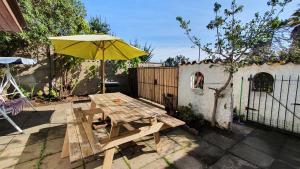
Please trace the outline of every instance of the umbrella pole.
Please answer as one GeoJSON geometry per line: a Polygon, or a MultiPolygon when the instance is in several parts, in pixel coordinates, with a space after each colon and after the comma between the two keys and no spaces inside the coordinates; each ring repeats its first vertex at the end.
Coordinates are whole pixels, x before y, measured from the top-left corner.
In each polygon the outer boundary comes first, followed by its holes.
{"type": "Polygon", "coordinates": [[[100,61],[102,62],[102,94],[106,93],[105,92],[105,61],[104,60],[100,61]]]}

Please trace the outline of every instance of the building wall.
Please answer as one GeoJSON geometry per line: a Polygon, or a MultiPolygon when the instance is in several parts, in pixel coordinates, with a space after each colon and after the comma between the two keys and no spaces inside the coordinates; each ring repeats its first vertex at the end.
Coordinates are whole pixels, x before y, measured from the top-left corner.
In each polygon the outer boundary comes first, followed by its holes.
{"type": "MultiPolygon", "coordinates": [[[[99,74],[99,67],[100,63],[97,61],[85,61],[75,70],[68,74],[69,80],[78,81],[77,84],[72,93],[74,95],[84,95],[93,94],[97,93],[100,89],[100,85],[101,77],[99,74]],[[88,74],[90,66],[96,66],[96,74],[92,76],[88,74]]],[[[40,90],[44,90],[44,91],[48,88],[49,84],[49,73],[50,69],[47,58],[42,60],[38,61],[38,64],[31,66],[24,66],[14,69],[19,71],[12,72],[16,78],[17,83],[21,85],[21,86],[29,91],[34,86],[36,92],[40,90]]],[[[116,87],[111,87],[107,90],[116,91],[118,91],[126,93],[128,90],[128,75],[123,71],[119,71],[115,73],[112,70],[112,66],[109,62],[106,65],[106,81],[114,81],[120,84],[116,87]]],[[[60,84],[60,75],[59,70],[54,70],[53,84],[56,85],[60,84]]],[[[59,90],[59,85],[55,87],[59,90]]]]}
{"type": "MultiPolygon", "coordinates": [[[[276,77],[274,84],[274,96],[272,91],[271,93],[250,91],[249,107],[254,109],[254,111],[249,111],[249,117],[258,122],[273,126],[285,127],[285,129],[292,130],[292,122],[294,118],[294,129],[300,131],[300,120],[294,117],[292,113],[290,112],[295,110],[295,114],[300,118],[300,106],[294,106],[295,100],[298,104],[300,101],[300,92],[298,92],[296,96],[297,83],[297,79],[300,72],[300,66],[296,64],[290,63],[282,65],[277,63],[274,64],[252,65],[240,68],[233,76],[232,82],[233,86],[228,88],[223,92],[224,96],[219,101],[217,113],[217,121],[221,127],[227,128],[231,121],[231,114],[231,110],[235,110],[246,118],[246,107],[248,106],[249,84],[248,78],[252,75],[253,78],[256,73],[265,72],[271,74],[274,78],[276,77]],[[288,110],[283,107],[287,106],[288,110]],[[291,79],[289,83],[289,78],[291,79]]],[[[214,90],[207,89],[210,87],[220,87],[227,79],[227,74],[224,70],[224,66],[220,64],[203,64],[183,65],[179,66],[179,82],[178,99],[179,105],[184,106],[191,103],[195,112],[203,114],[205,119],[210,121],[212,116],[212,112],[214,101],[214,90]],[[204,87],[203,94],[199,94],[191,89],[191,76],[198,71],[204,75],[204,87]]]]}
{"type": "MultiPolygon", "coordinates": [[[[223,66],[219,64],[195,64],[191,65],[183,65],[179,66],[179,75],[178,98],[178,102],[179,106],[186,106],[191,102],[193,109],[196,113],[201,113],[207,121],[211,121],[214,102],[214,91],[208,88],[210,87],[214,88],[223,86],[222,85],[226,82],[228,75],[224,70],[223,66]],[[191,77],[197,72],[201,72],[204,76],[204,84],[202,93],[200,93],[191,88],[191,77]]],[[[231,121],[231,98],[232,89],[230,85],[224,90],[224,96],[219,99],[219,103],[217,109],[216,119],[221,128],[228,128],[231,121]]]]}
{"type": "MultiPolygon", "coordinates": [[[[249,84],[248,78],[260,72],[265,72],[271,74],[276,79],[274,83],[275,86],[274,91],[274,99],[272,98],[273,92],[268,94],[265,92],[257,92],[254,96],[254,91],[250,91],[249,107],[258,110],[260,114],[258,116],[258,111],[254,111],[249,110],[249,112],[254,114],[254,121],[258,119],[261,123],[270,124],[273,126],[277,126],[277,118],[278,120],[279,126],[283,125],[285,118],[286,120],[286,128],[291,129],[293,119],[293,115],[282,106],[287,106],[288,110],[294,111],[294,107],[297,115],[300,116],[300,106],[294,106],[295,100],[295,96],[296,98],[296,102],[300,103],[300,93],[298,93],[296,97],[297,80],[298,76],[300,73],[300,66],[296,64],[290,63],[282,65],[277,63],[269,65],[268,64],[247,66],[239,69],[239,71],[234,74],[233,82],[234,86],[233,90],[234,100],[234,107],[236,107],[237,112],[241,114],[246,116],[246,107],[248,106],[249,84]],[[280,100],[281,104],[275,100],[280,100]],[[289,83],[289,78],[291,79],[290,84],[289,83]],[[259,98],[261,103],[259,106],[259,98]]],[[[300,120],[296,119],[294,123],[300,126],[300,120]]],[[[252,115],[248,118],[252,119],[252,115]]]]}

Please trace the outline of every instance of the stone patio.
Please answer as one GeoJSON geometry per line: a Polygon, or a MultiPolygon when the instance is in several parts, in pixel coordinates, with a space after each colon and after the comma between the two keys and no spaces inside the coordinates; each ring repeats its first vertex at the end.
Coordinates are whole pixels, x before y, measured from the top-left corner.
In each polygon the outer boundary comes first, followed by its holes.
{"type": "MultiPolygon", "coordinates": [[[[240,169],[245,168],[249,169],[264,168],[277,169],[281,168],[286,169],[293,169],[300,168],[300,139],[273,131],[238,125],[233,125],[232,132],[227,132],[216,129],[208,128],[203,128],[200,132],[200,136],[194,136],[179,128],[161,132],[161,149],[158,154],[155,150],[155,143],[151,136],[122,145],[117,150],[113,163],[113,168],[120,169],[130,169],[147,168],[151,169],[162,168],[195,169],[207,168],[214,169],[240,169]]],[[[25,134],[19,134],[4,120],[0,120],[0,168],[4,168],[27,169],[32,168],[53,169],[84,168],[88,169],[97,168],[101,168],[103,157],[102,153],[97,157],[93,157],[70,165],[68,158],[61,159],[60,154],[66,127],[66,117],[64,110],[71,107],[70,103],[55,105],[38,107],[38,112],[32,112],[29,108],[17,116],[13,117],[14,121],[25,131],[25,134]]],[[[81,103],[76,105],[87,108],[89,108],[89,103],[81,103]]]]}

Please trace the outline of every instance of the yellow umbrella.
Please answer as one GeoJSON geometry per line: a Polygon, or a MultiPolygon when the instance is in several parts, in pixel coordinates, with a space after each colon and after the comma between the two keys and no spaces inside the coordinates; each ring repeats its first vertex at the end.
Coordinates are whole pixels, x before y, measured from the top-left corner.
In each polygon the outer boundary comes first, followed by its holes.
{"type": "Polygon", "coordinates": [[[113,36],[107,35],[72,35],[74,36],[69,36],[51,37],[49,38],[54,46],[54,49],[56,53],[68,55],[85,59],[94,60],[102,60],[102,92],[104,93],[105,89],[105,85],[104,81],[105,71],[104,60],[128,60],[137,57],[147,55],[147,53],[135,47],[128,44],[121,39],[113,36]]]}

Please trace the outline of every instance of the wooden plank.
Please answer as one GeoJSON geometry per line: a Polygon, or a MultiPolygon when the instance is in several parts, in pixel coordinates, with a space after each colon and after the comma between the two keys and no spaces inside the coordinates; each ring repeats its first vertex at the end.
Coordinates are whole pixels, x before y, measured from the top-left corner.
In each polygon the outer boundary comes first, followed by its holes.
{"type": "Polygon", "coordinates": [[[69,140],[69,155],[70,161],[71,163],[75,161],[79,160],[83,158],[81,151],[81,149],[77,133],[76,128],[74,124],[71,123],[67,125],[67,128],[69,140]]]}
{"type": "MultiPolygon", "coordinates": [[[[160,138],[159,131],[155,132],[153,134],[156,146],[156,149],[158,153],[160,149],[160,138]]],[[[157,124],[157,118],[154,118],[150,119],[150,124],[153,125],[157,124]]]]}
{"type": "Polygon", "coordinates": [[[66,131],[63,145],[61,156],[61,158],[65,158],[65,157],[69,156],[69,142],[68,131],[66,131]]]}
{"type": "Polygon", "coordinates": [[[104,140],[107,142],[102,141],[102,149],[105,150],[109,149],[116,146],[126,143],[130,141],[132,141],[140,138],[154,133],[160,131],[164,124],[161,122],[159,122],[155,124],[154,125],[142,127],[138,130],[131,131],[121,135],[108,140],[104,140]]]}
{"type": "MultiPolygon", "coordinates": [[[[113,147],[105,151],[105,155],[103,165],[103,169],[111,169],[113,159],[114,155],[115,147],[114,149],[114,145],[113,147]]],[[[119,134],[119,126],[112,126],[111,129],[110,135],[110,139],[114,138],[115,137],[119,134]]]]}
{"type": "Polygon", "coordinates": [[[80,116],[80,109],[74,109],[74,116],[76,120],[81,121],[77,123],[76,123],[75,127],[78,138],[78,139],[80,146],[82,154],[82,157],[85,158],[89,156],[93,155],[93,152],[88,139],[86,133],[82,124],[83,118],[81,114],[80,116]]]}
{"type": "Polygon", "coordinates": [[[186,123],[169,115],[165,114],[160,114],[162,115],[158,115],[157,118],[158,120],[166,124],[171,127],[175,127],[180,126],[185,124],[186,123]]]}

